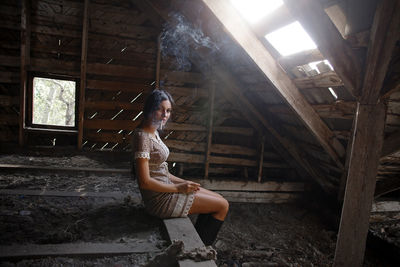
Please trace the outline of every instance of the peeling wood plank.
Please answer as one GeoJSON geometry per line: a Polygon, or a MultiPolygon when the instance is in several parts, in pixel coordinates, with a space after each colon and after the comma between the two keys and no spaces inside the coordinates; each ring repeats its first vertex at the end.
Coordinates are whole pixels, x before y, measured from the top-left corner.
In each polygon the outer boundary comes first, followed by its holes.
{"type": "Polygon", "coordinates": [[[319,50],[332,65],[336,72],[352,95],[356,97],[360,95],[362,72],[362,66],[360,60],[349,45],[342,37],[336,27],[325,12],[324,9],[318,1],[310,0],[284,0],[285,3],[291,12],[299,21],[317,45],[319,50]]]}
{"type": "Polygon", "coordinates": [[[345,153],[344,148],[336,138],[332,132],[321,119],[304,98],[290,79],[279,67],[275,60],[252,32],[247,28],[245,23],[237,19],[240,17],[237,12],[227,0],[220,1],[210,0],[202,0],[206,5],[216,16],[239,43],[254,62],[264,74],[275,86],[277,90],[286,101],[315,136],[325,150],[339,167],[344,167],[340,159],[345,153]]]}
{"type": "Polygon", "coordinates": [[[297,78],[293,80],[296,86],[300,89],[312,88],[327,87],[334,87],[343,86],[342,80],[339,77],[334,71],[330,71],[328,72],[322,73],[314,76],[302,78],[297,78]]]}
{"type": "Polygon", "coordinates": [[[373,203],[372,207],[371,212],[400,212],[400,202],[398,201],[381,201],[373,203]]]}

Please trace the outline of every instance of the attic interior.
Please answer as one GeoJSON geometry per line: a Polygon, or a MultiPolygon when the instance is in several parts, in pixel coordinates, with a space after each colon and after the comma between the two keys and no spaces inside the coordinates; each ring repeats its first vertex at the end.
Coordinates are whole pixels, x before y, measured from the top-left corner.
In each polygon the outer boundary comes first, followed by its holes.
{"type": "Polygon", "coordinates": [[[53,266],[57,264],[92,266],[96,261],[101,267],[113,264],[141,266],[155,253],[165,250],[167,245],[158,229],[160,222],[146,214],[138,203],[140,196],[136,180],[131,177],[131,136],[141,121],[144,99],[155,88],[163,88],[174,97],[173,115],[161,137],[170,150],[168,161],[169,169],[174,175],[199,182],[203,187],[219,192],[231,202],[230,214],[215,245],[218,255],[217,266],[393,266],[400,255],[400,13],[400,0],[302,0],[258,1],[274,3],[267,7],[257,7],[246,17],[251,1],[225,0],[3,0],[0,4],[0,125],[1,207],[0,226],[2,231],[0,260],[11,266],[53,266]],[[104,257],[89,260],[64,254],[67,244],[97,242],[108,245],[104,252],[88,252],[104,257]],[[115,243],[136,244],[135,251],[121,253],[113,252],[115,243]],[[301,30],[311,38],[311,47],[302,48],[301,30]],[[46,246],[59,246],[56,255],[44,251],[46,246]],[[296,27],[279,42],[280,34],[291,27],[296,27]],[[20,246],[28,246],[33,252],[23,253],[20,246]]]}

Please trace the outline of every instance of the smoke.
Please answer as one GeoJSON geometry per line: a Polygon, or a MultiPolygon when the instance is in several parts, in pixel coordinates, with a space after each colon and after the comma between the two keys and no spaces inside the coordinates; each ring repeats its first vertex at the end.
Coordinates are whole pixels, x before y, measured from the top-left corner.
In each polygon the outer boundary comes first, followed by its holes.
{"type": "Polygon", "coordinates": [[[182,14],[176,13],[172,13],[168,15],[173,18],[172,21],[175,21],[174,25],[166,25],[160,36],[161,41],[160,45],[163,58],[170,56],[175,59],[175,65],[176,70],[185,71],[191,70],[192,66],[190,59],[197,55],[192,50],[202,49],[202,52],[207,54],[207,58],[211,58],[212,54],[219,50],[218,46],[207,36],[205,36],[201,29],[195,27],[187,21],[182,14]]]}

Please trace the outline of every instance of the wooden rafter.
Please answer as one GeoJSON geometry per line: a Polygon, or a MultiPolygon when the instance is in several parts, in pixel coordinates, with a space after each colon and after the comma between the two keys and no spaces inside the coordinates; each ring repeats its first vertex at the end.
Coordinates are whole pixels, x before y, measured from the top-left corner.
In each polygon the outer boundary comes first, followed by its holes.
{"type": "Polygon", "coordinates": [[[361,63],[358,57],[353,51],[346,41],[342,37],[340,33],[329,17],[325,12],[320,2],[315,0],[285,0],[286,5],[291,12],[299,21],[317,45],[322,54],[328,59],[343,82],[352,95],[358,97],[360,88],[362,73],[362,68],[361,63]]]}
{"type": "Polygon", "coordinates": [[[331,130],[326,125],[305,99],[298,89],[272,56],[261,42],[240,18],[233,6],[226,0],[217,1],[215,0],[203,0],[204,3],[219,20],[245,51],[261,71],[274,85],[278,92],[315,136],[325,150],[339,167],[344,168],[341,159],[344,155],[345,151],[342,145],[336,138],[331,130]]]}

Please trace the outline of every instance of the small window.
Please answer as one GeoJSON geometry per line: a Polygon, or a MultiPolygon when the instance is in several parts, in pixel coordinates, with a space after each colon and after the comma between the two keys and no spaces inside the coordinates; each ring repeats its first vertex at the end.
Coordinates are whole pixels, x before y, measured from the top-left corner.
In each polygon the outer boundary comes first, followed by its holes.
{"type": "Polygon", "coordinates": [[[34,76],[32,80],[31,103],[31,125],[36,127],[51,128],[76,128],[77,124],[76,119],[76,107],[77,83],[75,80],[71,80],[55,78],[42,77],[34,76]]]}

